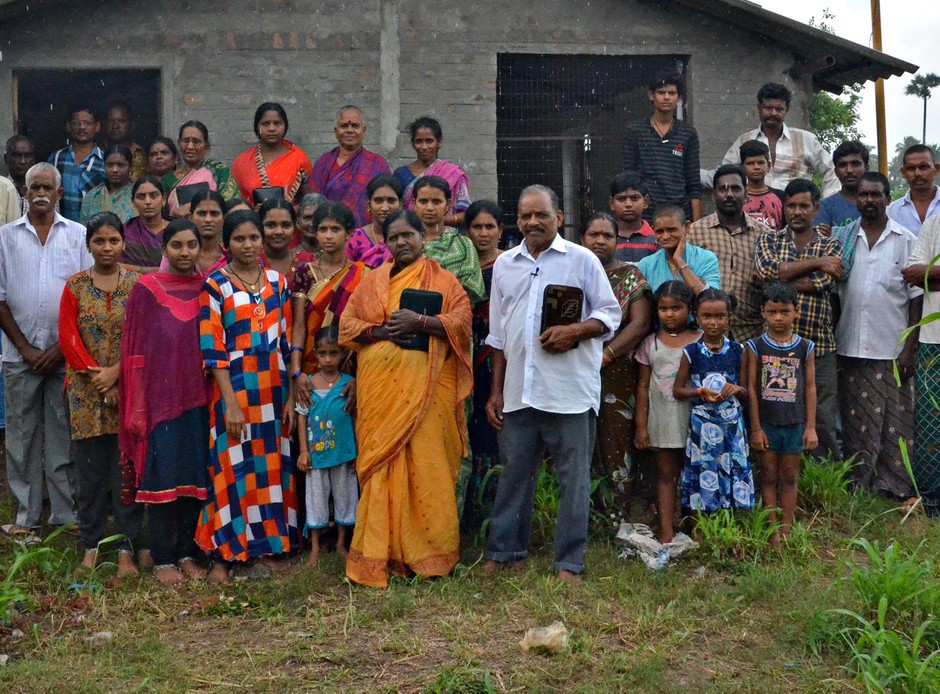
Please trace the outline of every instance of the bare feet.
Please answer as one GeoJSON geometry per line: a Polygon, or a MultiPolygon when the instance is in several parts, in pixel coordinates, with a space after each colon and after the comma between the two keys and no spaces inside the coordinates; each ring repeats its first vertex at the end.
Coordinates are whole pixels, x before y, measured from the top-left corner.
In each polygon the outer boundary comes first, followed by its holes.
{"type": "Polygon", "coordinates": [[[270,556],[265,556],[260,559],[260,563],[264,566],[273,571],[278,572],[286,571],[289,567],[286,559],[278,558],[268,555],[270,556]]]}
{"type": "Polygon", "coordinates": [[[675,536],[674,532],[665,533],[667,532],[662,532],[658,538],[659,543],[663,545],[667,544],[673,541],[675,536]]]}
{"type": "Polygon", "coordinates": [[[141,569],[148,570],[153,568],[154,564],[150,549],[143,549],[138,552],[138,565],[141,569]]]}
{"type": "Polygon", "coordinates": [[[153,572],[156,579],[162,584],[166,586],[179,586],[185,582],[185,576],[173,565],[163,565],[165,566],[155,567],[153,572]]]}
{"type": "Polygon", "coordinates": [[[570,585],[581,585],[582,581],[580,575],[574,573],[566,570],[559,570],[557,576],[560,581],[570,585]]]}
{"type": "Polygon", "coordinates": [[[312,568],[318,566],[319,556],[319,548],[314,547],[308,556],[307,560],[305,564],[308,568],[312,568]]]}
{"type": "Polygon", "coordinates": [[[81,567],[90,571],[94,570],[97,566],[97,549],[90,549],[85,551],[83,559],[81,563],[81,567]]]}
{"type": "Polygon", "coordinates": [[[118,556],[116,576],[120,578],[138,576],[139,572],[133,560],[133,554],[129,551],[120,551],[118,556]]]}
{"type": "Polygon", "coordinates": [[[770,546],[776,548],[780,546],[781,538],[780,532],[778,531],[772,534],[769,542],[770,546]]]}
{"type": "Polygon", "coordinates": [[[179,567],[183,574],[188,578],[192,580],[202,580],[206,578],[208,574],[207,570],[200,566],[191,558],[186,558],[180,562],[179,567]]]}
{"type": "Polygon", "coordinates": [[[494,560],[487,560],[484,564],[484,572],[488,574],[492,574],[502,568],[507,568],[513,571],[515,571],[523,569],[525,565],[525,561],[520,559],[509,562],[498,562],[494,560]]]}
{"type": "Polygon", "coordinates": [[[500,568],[500,564],[494,560],[486,560],[483,567],[486,574],[493,574],[500,568]]]}
{"type": "Polygon", "coordinates": [[[221,585],[229,583],[229,567],[226,563],[217,561],[213,565],[208,574],[208,582],[213,585],[221,585]]]}

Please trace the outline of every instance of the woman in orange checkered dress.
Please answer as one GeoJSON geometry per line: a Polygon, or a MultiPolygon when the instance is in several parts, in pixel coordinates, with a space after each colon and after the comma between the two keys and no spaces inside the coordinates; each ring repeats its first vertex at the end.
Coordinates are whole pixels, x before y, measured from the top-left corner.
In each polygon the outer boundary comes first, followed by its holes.
{"type": "Polygon", "coordinates": [[[262,240],[261,222],[254,212],[238,210],[227,217],[223,229],[224,242],[233,257],[226,266],[208,275],[200,299],[200,343],[205,366],[213,372],[214,381],[210,415],[210,496],[204,508],[196,534],[197,543],[219,559],[209,576],[214,583],[225,582],[232,561],[244,562],[257,558],[270,565],[270,557],[294,550],[299,541],[296,493],[288,433],[294,412],[285,365],[289,356],[290,297],[283,274],[258,266],[262,240]]]}

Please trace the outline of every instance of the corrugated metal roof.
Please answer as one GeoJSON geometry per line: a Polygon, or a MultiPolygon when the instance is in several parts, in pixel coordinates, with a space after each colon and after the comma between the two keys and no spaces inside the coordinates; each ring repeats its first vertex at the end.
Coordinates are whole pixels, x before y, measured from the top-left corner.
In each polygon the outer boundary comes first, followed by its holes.
{"type": "Polygon", "coordinates": [[[773,41],[790,49],[798,60],[805,64],[832,57],[831,64],[813,73],[813,89],[839,93],[844,86],[916,72],[918,66],[770,11],[746,0],[658,0],[652,3],[659,7],[679,5],[694,11],[712,16],[773,41]]]}

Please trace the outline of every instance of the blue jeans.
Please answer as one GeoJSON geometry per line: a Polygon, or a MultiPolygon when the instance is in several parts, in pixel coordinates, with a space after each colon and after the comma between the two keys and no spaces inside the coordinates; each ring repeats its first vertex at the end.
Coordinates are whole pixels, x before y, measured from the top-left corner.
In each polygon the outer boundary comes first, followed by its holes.
{"type": "Polygon", "coordinates": [[[500,461],[503,467],[499,480],[490,523],[486,558],[498,562],[520,561],[528,557],[535,477],[546,453],[554,460],[560,491],[559,511],[556,521],[553,571],[565,570],[575,573],[583,573],[588,528],[590,484],[590,461],[594,446],[596,415],[592,409],[579,414],[557,414],[527,408],[504,414],[503,427],[498,436],[500,461]]]}

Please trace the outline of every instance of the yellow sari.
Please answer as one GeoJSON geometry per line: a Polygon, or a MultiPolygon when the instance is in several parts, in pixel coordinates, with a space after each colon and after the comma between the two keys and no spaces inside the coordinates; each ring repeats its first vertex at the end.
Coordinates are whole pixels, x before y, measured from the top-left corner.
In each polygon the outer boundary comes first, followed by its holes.
{"type": "Polygon", "coordinates": [[[440,576],[449,573],[459,560],[459,529],[454,489],[461,459],[467,448],[467,430],[462,404],[472,389],[472,370],[469,351],[472,310],[466,293],[453,275],[443,270],[436,262],[422,258],[391,277],[392,263],[386,263],[364,277],[352,296],[340,320],[340,341],[358,352],[357,470],[361,486],[356,525],[346,569],[347,576],[358,584],[386,588],[389,572],[398,575],[440,576]],[[439,318],[445,327],[447,339],[431,338],[429,351],[404,350],[388,340],[361,346],[353,340],[369,328],[383,324],[399,306],[402,292],[406,287],[441,292],[444,304],[439,318]]]}

